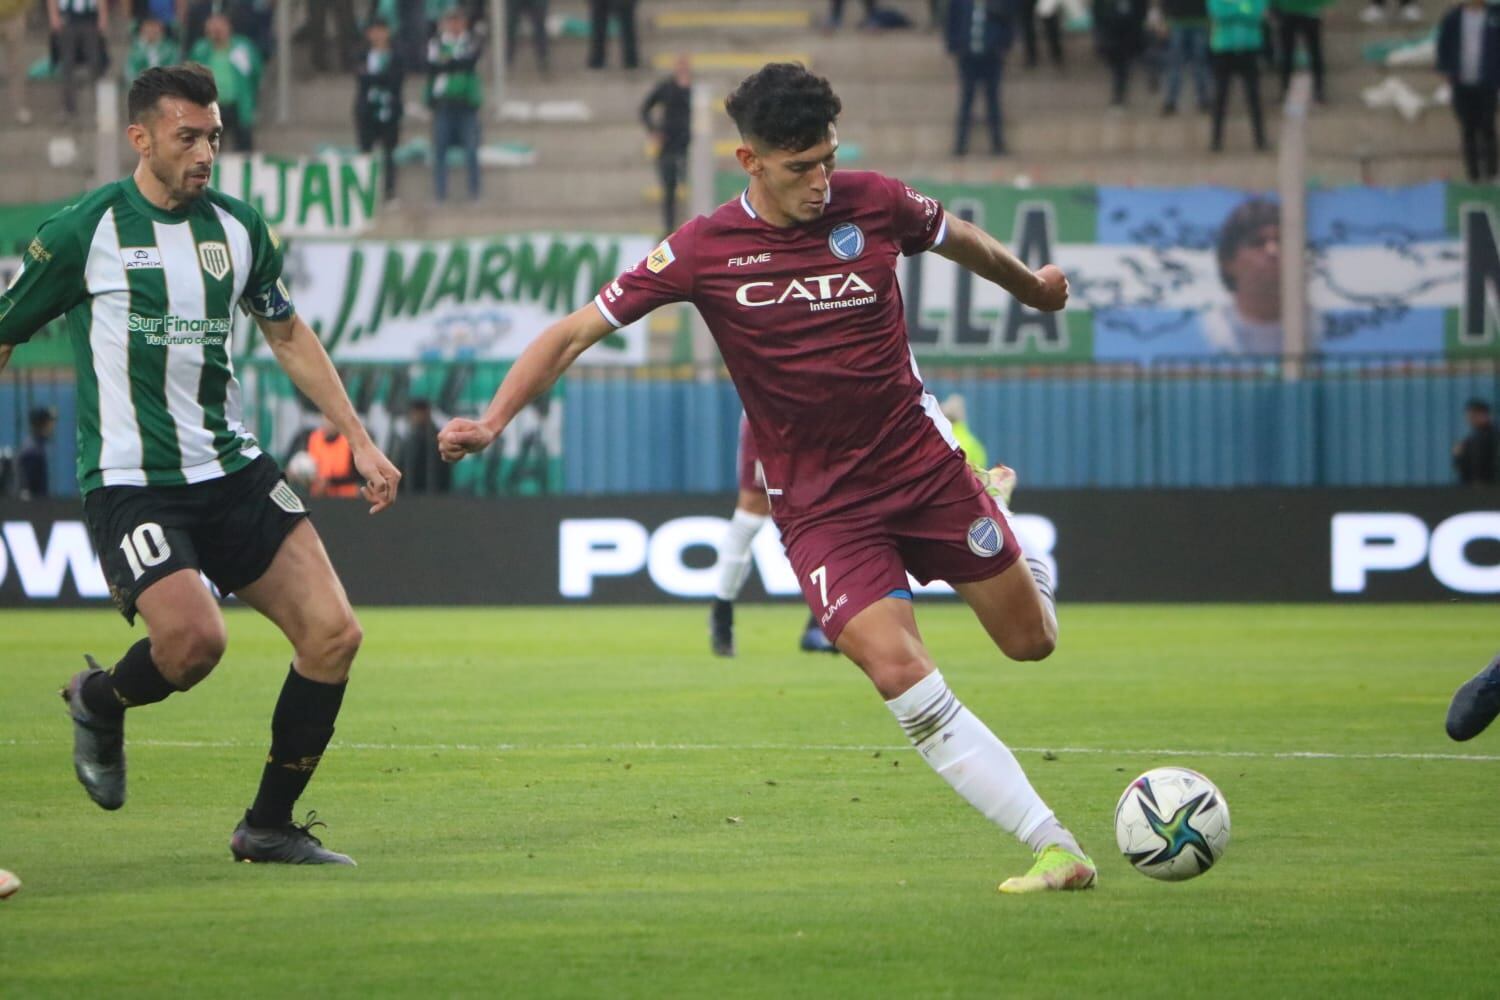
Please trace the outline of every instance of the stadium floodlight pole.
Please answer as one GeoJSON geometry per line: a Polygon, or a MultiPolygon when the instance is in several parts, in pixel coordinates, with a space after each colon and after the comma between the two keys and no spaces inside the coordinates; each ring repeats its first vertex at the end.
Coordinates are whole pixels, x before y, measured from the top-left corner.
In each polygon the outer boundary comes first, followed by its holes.
{"type": "Polygon", "coordinates": [[[505,45],[501,43],[500,36],[504,30],[507,0],[489,0],[490,23],[491,27],[488,43],[491,47],[492,69],[492,94],[493,118],[497,123],[503,120],[502,110],[508,69],[506,58],[505,45]]]}
{"type": "Polygon", "coordinates": [[[291,113],[291,70],[292,36],[293,32],[291,20],[290,0],[281,0],[274,5],[276,44],[276,74],[277,94],[276,123],[283,125],[290,121],[291,113]]]}
{"type": "Polygon", "coordinates": [[[1308,345],[1307,336],[1306,200],[1307,118],[1311,95],[1311,81],[1308,72],[1300,71],[1292,79],[1285,104],[1278,165],[1278,178],[1280,198],[1281,304],[1284,339],[1283,377],[1290,380],[1300,378],[1308,345]]]}
{"type": "Polygon", "coordinates": [[[96,82],[95,186],[102,186],[118,179],[120,154],[119,140],[121,131],[120,124],[121,115],[119,103],[118,82],[113,76],[106,74],[96,82]]]}
{"type": "MultiPolygon", "coordinates": [[[[691,130],[689,174],[689,217],[712,214],[715,206],[714,187],[714,109],[710,86],[702,80],[694,79],[691,93],[691,130]]],[[[692,354],[696,377],[704,382],[715,378],[718,359],[717,350],[706,323],[696,309],[687,304],[692,324],[692,354]]]]}

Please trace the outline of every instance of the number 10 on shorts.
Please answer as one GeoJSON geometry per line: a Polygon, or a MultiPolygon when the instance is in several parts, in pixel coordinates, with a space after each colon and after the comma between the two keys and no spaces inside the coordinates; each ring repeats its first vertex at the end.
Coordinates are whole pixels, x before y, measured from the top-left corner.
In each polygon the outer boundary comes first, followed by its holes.
{"type": "Polygon", "coordinates": [[[170,558],[171,552],[163,531],[158,523],[148,522],[138,526],[123,538],[120,545],[135,580],[141,579],[147,568],[158,566],[170,558]]]}

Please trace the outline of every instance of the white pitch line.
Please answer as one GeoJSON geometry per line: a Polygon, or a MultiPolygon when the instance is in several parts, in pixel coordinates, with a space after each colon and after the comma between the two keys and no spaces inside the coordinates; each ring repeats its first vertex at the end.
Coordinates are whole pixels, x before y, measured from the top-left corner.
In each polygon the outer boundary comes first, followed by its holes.
{"type": "MultiPolygon", "coordinates": [[[[415,752],[535,752],[558,751],[606,752],[652,751],[708,752],[897,752],[913,750],[909,745],[846,744],[790,744],[758,743],[732,744],[680,743],[463,744],[459,743],[408,744],[355,742],[334,742],[333,750],[353,750],[415,752]]],[[[1075,747],[1039,747],[1019,746],[1010,748],[1015,752],[1024,753],[1300,760],[1371,760],[1500,762],[1500,755],[1472,754],[1380,752],[1350,753],[1315,751],[1256,751],[1075,747]]],[[[234,741],[196,741],[140,739],[128,742],[131,747],[182,749],[260,749],[265,744],[234,741]]],[[[55,746],[59,741],[13,739],[0,739],[0,746],[55,746]]]]}

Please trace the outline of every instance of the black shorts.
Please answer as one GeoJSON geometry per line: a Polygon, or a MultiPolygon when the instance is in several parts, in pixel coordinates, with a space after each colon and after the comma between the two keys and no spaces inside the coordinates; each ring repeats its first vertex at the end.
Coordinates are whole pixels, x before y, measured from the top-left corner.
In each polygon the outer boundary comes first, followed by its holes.
{"type": "Polygon", "coordinates": [[[94,490],[84,498],[85,518],[114,602],[127,621],[134,622],[137,597],[158,580],[181,569],[201,570],[224,595],[255,582],[266,572],[288,533],[308,515],[298,495],[284,482],[279,466],[263,454],[248,466],[225,477],[191,485],[160,487],[110,486],[94,490]]]}

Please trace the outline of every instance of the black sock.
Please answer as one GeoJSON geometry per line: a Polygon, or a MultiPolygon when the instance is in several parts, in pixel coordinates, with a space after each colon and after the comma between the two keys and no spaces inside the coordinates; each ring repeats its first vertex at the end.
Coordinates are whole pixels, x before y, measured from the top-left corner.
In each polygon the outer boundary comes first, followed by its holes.
{"type": "Polygon", "coordinates": [[[108,719],[122,718],[125,709],[159,702],[178,691],[160,672],[151,657],[149,637],[135,643],[111,670],[90,676],[82,688],[82,700],[91,714],[108,719]]]}
{"type": "Polygon", "coordinates": [[[272,722],[273,740],[250,817],[250,825],[259,828],[282,826],[291,821],[292,808],[310,780],[332,735],[347,683],[325,684],[304,677],[292,669],[287,676],[275,709],[272,722]]]}

